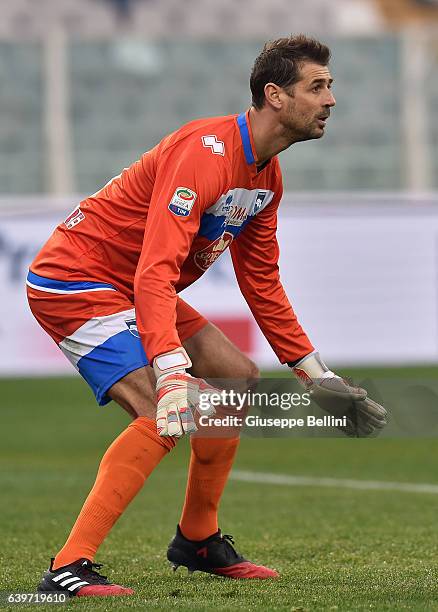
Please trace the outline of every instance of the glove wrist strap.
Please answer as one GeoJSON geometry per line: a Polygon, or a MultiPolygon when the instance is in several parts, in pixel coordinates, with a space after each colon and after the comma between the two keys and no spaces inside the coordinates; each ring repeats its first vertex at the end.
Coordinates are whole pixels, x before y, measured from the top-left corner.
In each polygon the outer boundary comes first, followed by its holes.
{"type": "Polygon", "coordinates": [[[156,378],[158,379],[163,376],[173,373],[184,373],[186,369],[191,367],[192,363],[187,353],[183,347],[179,347],[175,349],[157,356],[153,362],[153,368],[156,378]]]}
{"type": "Polygon", "coordinates": [[[293,372],[300,382],[304,384],[307,388],[313,385],[314,382],[323,379],[337,377],[326,365],[321,358],[318,351],[314,351],[301,360],[292,368],[293,372]]]}

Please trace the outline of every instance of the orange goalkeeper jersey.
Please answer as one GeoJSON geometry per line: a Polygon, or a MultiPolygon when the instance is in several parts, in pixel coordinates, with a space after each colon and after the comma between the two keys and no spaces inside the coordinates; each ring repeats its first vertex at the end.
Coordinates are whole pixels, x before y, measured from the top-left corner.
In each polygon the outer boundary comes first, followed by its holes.
{"type": "Polygon", "coordinates": [[[298,322],[280,282],[278,267],[279,250],[276,237],[277,211],[282,194],[282,178],[277,156],[257,170],[248,111],[246,114],[196,120],[169,135],[95,194],[81,202],[79,207],[56,229],[30,267],[35,274],[63,281],[95,280],[109,283],[128,296],[135,304],[138,327],[148,360],[181,345],[175,326],[176,294],[197,280],[216,260],[224,250],[230,247],[233,264],[240,288],[258,324],[282,363],[295,360],[312,351],[313,347],[298,322]]]}

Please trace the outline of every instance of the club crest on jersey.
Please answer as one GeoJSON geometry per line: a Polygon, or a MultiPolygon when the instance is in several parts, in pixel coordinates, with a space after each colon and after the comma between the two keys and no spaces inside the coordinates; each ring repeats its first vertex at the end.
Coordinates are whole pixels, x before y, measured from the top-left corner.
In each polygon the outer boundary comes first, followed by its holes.
{"type": "Polygon", "coordinates": [[[136,321],[136,319],[135,318],[131,319],[125,320],[126,326],[127,324],[128,329],[132,335],[138,338],[140,338],[136,321]]]}
{"type": "Polygon", "coordinates": [[[231,243],[233,239],[233,235],[229,232],[225,232],[225,233],[205,248],[195,253],[194,258],[195,263],[201,270],[205,272],[219,257],[228,247],[231,243]]]}
{"type": "Polygon", "coordinates": [[[254,214],[257,214],[261,208],[265,199],[267,195],[266,191],[262,192],[258,192],[256,198],[254,206],[254,214]]]}
{"type": "Polygon", "coordinates": [[[81,209],[78,207],[70,214],[64,222],[64,223],[67,228],[67,229],[71,229],[77,225],[79,223],[85,219],[85,216],[81,209]]]}
{"type": "Polygon", "coordinates": [[[197,193],[186,187],[177,187],[171,201],[168,206],[169,210],[174,214],[178,216],[186,217],[189,215],[196,200],[197,196],[197,193]]]}

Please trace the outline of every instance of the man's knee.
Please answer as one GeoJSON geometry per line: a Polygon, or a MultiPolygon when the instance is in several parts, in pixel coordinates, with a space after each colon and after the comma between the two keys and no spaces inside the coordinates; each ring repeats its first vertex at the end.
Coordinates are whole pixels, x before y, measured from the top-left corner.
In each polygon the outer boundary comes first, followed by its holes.
{"type": "Polygon", "coordinates": [[[256,388],[260,379],[260,372],[257,366],[253,361],[248,358],[245,362],[242,366],[239,373],[234,382],[233,386],[236,391],[243,392],[250,390],[252,390],[256,388]]]}
{"type": "Polygon", "coordinates": [[[260,378],[260,371],[258,367],[252,360],[248,359],[248,370],[247,379],[253,381],[258,382],[260,378]]]}
{"type": "Polygon", "coordinates": [[[243,353],[214,325],[210,323],[194,335],[185,341],[184,345],[193,362],[192,374],[197,377],[209,379],[228,379],[249,381],[258,379],[260,375],[256,364],[243,353]]]}

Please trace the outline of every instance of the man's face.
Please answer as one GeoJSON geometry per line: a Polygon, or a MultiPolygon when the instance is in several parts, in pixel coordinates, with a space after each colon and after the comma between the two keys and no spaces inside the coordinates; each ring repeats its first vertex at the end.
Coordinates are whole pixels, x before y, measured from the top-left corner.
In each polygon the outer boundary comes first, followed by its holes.
{"type": "Polygon", "coordinates": [[[284,90],[285,104],[282,110],[280,120],[295,142],[323,137],[326,121],[330,114],[330,110],[336,103],[331,90],[332,78],[328,68],[312,62],[304,62],[301,68],[301,79],[292,86],[284,90]]]}

